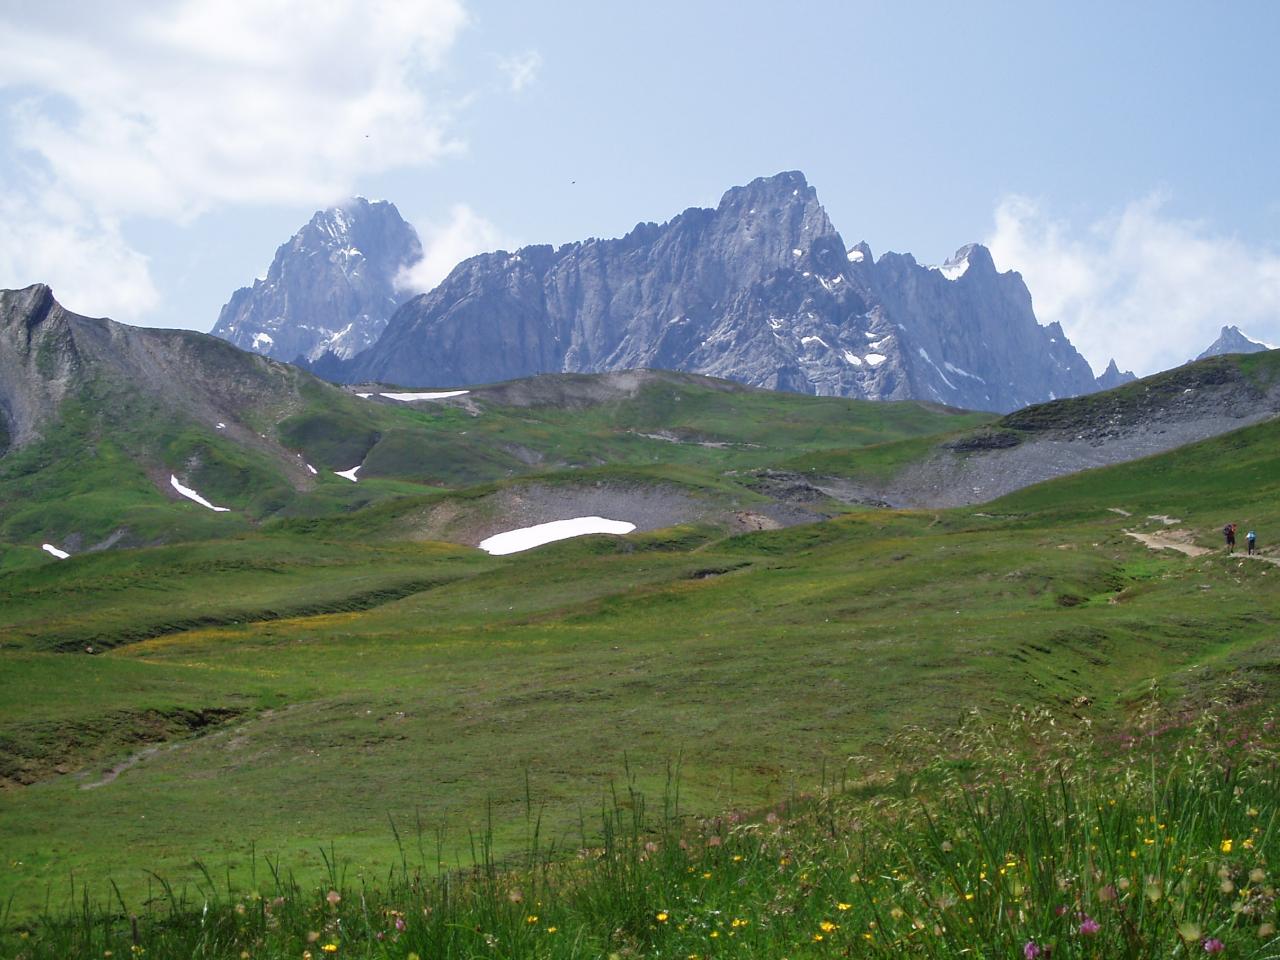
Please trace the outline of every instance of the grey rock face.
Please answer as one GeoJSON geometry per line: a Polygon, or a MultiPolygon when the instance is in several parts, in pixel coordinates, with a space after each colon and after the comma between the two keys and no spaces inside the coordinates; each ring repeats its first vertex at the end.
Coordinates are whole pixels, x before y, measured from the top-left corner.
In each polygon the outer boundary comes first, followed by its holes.
{"type": "Polygon", "coordinates": [[[802,173],[788,172],[729,190],[715,209],[689,209],[665,224],[642,223],[623,238],[488,253],[463,262],[434,290],[403,305],[377,344],[347,364],[328,356],[313,369],[336,379],[443,385],[478,384],[548,372],[589,372],[652,367],[718,376],[765,388],[872,399],[924,399],[955,406],[1002,411],[1097,389],[1091,369],[1057,326],[1041,327],[1035,319],[1029,294],[1018,273],[998,273],[986,248],[970,244],[939,268],[922,267],[909,255],[887,254],[876,261],[865,243],[848,250],[802,173]]]}
{"type": "Polygon", "coordinates": [[[1136,375],[1131,371],[1120,371],[1114,359],[1111,359],[1105,371],[1097,377],[1097,387],[1098,391],[1111,389],[1136,380],[1136,375]]]}
{"type": "Polygon", "coordinates": [[[1208,357],[1236,353],[1252,353],[1259,352],[1273,348],[1264,343],[1252,340],[1240,331],[1238,327],[1233,325],[1223,325],[1219,337],[1205,350],[1194,359],[1201,360],[1208,357]]]}
{"type": "Polygon", "coordinates": [[[290,362],[300,357],[311,361],[329,352],[344,360],[371,346],[379,338],[390,316],[411,293],[396,288],[395,279],[402,268],[420,259],[423,253],[416,233],[391,203],[356,198],[345,205],[318,212],[289,242],[279,247],[265,278],[235,292],[223,308],[212,333],[244,349],[290,362]]]}
{"type": "Polygon", "coordinates": [[[186,417],[214,429],[218,423],[235,439],[278,452],[239,418],[247,408],[286,410],[297,404],[299,382],[313,378],[295,367],[244,352],[219,339],[192,331],[147,329],[81,316],[62,308],[47,285],[39,284],[19,290],[0,290],[0,435],[1,454],[39,440],[58,418],[61,403],[90,383],[114,383],[130,394],[143,395],[163,404],[176,417],[186,417]]]}

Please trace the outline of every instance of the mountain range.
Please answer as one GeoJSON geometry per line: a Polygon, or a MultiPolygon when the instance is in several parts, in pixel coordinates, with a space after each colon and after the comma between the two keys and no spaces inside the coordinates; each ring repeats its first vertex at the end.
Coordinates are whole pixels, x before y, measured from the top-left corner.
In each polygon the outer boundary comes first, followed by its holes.
{"type": "MultiPolygon", "coordinates": [[[[281,359],[300,358],[317,373],[336,382],[471,385],[551,372],[599,372],[648,367],[699,373],[790,392],[881,400],[918,399],[972,409],[1008,411],[1030,404],[1118,385],[1135,378],[1112,365],[1098,379],[1058,325],[1037,323],[1029,291],[1018,273],[998,271],[987,248],[969,243],[938,268],[920,264],[909,254],[886,253],[876,259],[865,242],[847,246],[801,172],[786,172],[727,191],[715,209],[690,208],[664,224],[642,223],[624,237],[485,253],[461,262],[436,289],[403,302],[385,321],[356,295],[343,253],[368,219],[403,223],[390,205],[359,202],[336,211],[324,211],[278,252],[266,279],[232,297],[212,332],[281,359]],[[344,230],[331,228],[340,214],[344,230]]],[[[384,311],[396,303],[395,278],[417,243],[402,230],[402,241],[361,262],[361,291],[377,288],[384,311]]]]}

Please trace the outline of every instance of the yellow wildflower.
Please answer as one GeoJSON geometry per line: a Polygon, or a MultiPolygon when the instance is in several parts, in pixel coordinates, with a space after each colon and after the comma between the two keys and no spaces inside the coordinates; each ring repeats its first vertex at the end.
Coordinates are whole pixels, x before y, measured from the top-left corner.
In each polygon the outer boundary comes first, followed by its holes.
{"type": "Polygon", "coordinates": [[[851,908],[851,904],[846,902],[838,902],[836,906],[838,911],[847,911],[851,908]]]}
{"type": "Polygon", "coordinates": [[[666,923],[669,918],[668,912],[662,911],[657,913],[655,918],[657,922],[662,923],[666,923]]]}
{"type": "Polygon", "coordinates": [[[1229,853],[1232,851],[1233,841],[1229,838],[1222,840],[1220,847],[1220,851],[1223,853],[1229,853]]]}

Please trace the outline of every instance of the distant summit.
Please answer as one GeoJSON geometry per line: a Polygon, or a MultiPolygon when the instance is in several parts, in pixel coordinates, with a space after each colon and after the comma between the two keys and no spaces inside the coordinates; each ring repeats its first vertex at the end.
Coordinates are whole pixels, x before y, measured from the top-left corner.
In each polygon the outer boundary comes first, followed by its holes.
{"type": "Polygon", "coordinates": [[[285,244],[279,248],[265,278],[256,279],[252,287],[238,289],[223,308],[212,333],[240,347],[281,360],[315,359],[328,352],[345,360],[375,343],[395,310],[410,294],[395,287],[396,274],[404,267],[422,258],[418,235],[391,203],[357,197],[345,204],[318,212],[285,244]]]}
{"type": "Polygon", "coordinates": [[[1236,353],[1253,353],[1276,348],[1271,345],[1253,340],[1241,332],[1237,326],[1231,325],[1224,325],[1221,329],[1219,337],[1195,359],[1200,360],[1208,357],[1236,353]]]}
{"type": "Polygon", "coordinates": [[[1096,378],[1098,390],[1108,390],[1136,380],[1136,375],[1131,371],[1120,371],[1113,357],[1103,373],[1096,378]]]}

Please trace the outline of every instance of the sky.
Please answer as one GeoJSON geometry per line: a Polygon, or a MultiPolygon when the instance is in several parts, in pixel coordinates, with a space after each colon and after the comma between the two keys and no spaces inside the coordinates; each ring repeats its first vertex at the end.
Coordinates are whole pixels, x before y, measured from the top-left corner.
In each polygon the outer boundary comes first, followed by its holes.
{"type": "Polygon", "coordinates": [[[1280,344],[1280,56],[1280,3],[870,3],[562,0],[541,4],[471,0],[44,0],[0,0],[0,288],[47,282],[70,310],[132,323],[209,330],[232,291],[264,273],[275,251],[317,210],[354,195],[391,200],[422,235],[426,256],[412,276],[427,289],[460,259],[483,250],[622,235],[639,221],[664,221],[690,206],[713,206],[727,188],[785,170],[803,170],[844,239],[938,263],[969,240],[988,243],[999,269],[1022,272],[1042,324],[1058,320],[1098,373],[1111,357],[1142,375],[1186,361],[1233,323],[1255,338],[1280,344]]]}

